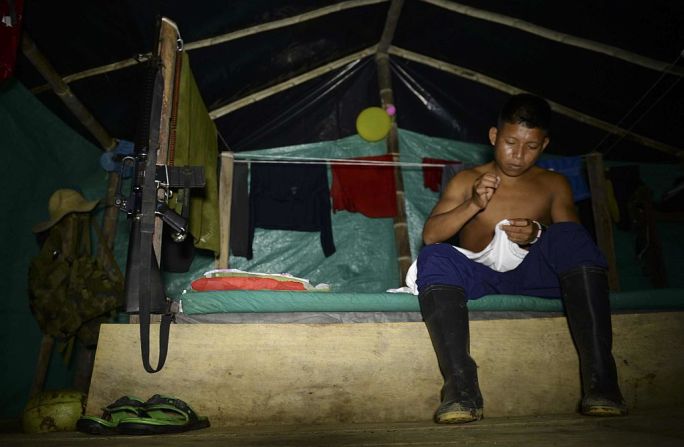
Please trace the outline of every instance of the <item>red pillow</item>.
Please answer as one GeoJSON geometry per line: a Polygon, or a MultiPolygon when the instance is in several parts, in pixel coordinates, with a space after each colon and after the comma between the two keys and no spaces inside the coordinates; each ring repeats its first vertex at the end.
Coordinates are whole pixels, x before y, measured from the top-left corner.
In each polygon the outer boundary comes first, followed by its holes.
{"type": "Polygon", "coordinates": [[[307,290],[301,282],[258,277],[212,277],[210,278],[199,278],[191,283],[192,288],[197,291],[237,290],[279,290],[302,291],[307,290]]]}

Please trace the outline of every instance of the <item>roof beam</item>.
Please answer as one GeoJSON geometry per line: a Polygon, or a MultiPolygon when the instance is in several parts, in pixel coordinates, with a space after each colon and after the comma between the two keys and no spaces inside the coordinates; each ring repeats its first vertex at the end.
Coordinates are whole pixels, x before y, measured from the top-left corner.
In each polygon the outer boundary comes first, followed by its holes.
{"type": "Polygon", "coordinates": [[[275,94],[296,86],[348,64],[362,59],[376,53],[377,45],[374,45],[361,51],[354,53],[332,62],[273,86],[242,98],[238,100],[210,111],[209,115],[214,120],[234,111],[251,104],[255,103],[275,94]]]}
{"type": "Polygon", "coordinates": [[[271,22],[258,25],[229,33],[193,42],[185,45],[185,50],[192,50],[216,45],[260,33],[297,24],[348,9],[366,6],[374,4],[387,2],[390,0],[348,0],[332,5],[295,16],[271,22]]]}
{"type": "MultiPolygon", "coordinates": [[[[548,101],[555,112],[566,116],[570,118],[643,145],[680,158],[684,158],[684,150],[632,132],[628,130],[552,101],[548,101]]],[[[485,75],[463,67],[445,62],[397,47],[391,46],[389,52],[393,55],[412,61],[423,64],[504,92],[513,95],[521,93],[527,93],[526,91],[485,75]]]]}
{"type": "MultiPolygon", "coordinates": [[[[26,30],[22,36],[21,47],[23,53],[40,74],[47,80],[49,85],[57,96],[86,129],[97,141],[105,151],[113,151],[117,146],[117,142],[95,118],[89,110],[71,90],[47,58],[39,49],[26,30]]],[[[114,197],[121,181],[118,172],[113,171],[108,174],[108,183],[105,204],[105,210],[102,227],[104,242],[108,249],[101,245],[98,251],[98,257],[110,273],[116,276],[121,275],[118,267],[109,254],[114,245],[119,212],[118,208],[114,206],[114,197]]]]}
{"type": "Polygon", "coordinates": [[[604,54],[638,65],[661,72],[666,72],[677,76],[684,77],[684,69],[665,62],[644,56],[616,47],[542,27],[526,21],[512,17],[445,0],[421,0],[422,1],[464,15],[491,22],[510,27],[561,43],[604,54]]]}
{"type": "MultiPolygon", "coordinates": [[[[183,50],[189,51],[221,44],[260,33],[301,23],[334,13],[349,9],[367,6],[379,3],[389,2],[391,0],[348,0],[339,3],[321,8],[299,15],[258,25],[240,30],[184,44],[183,50]]],[[[151,53],[144,53],[131,58],[64,76],[63,81],[67,84],[74,81],[99,75],[136,65],[145,62],[151,57],[151,53]]],[[[40,93],[49,89],[49,85],[41,85],[30,90],[35,94],[40,93]]]]}

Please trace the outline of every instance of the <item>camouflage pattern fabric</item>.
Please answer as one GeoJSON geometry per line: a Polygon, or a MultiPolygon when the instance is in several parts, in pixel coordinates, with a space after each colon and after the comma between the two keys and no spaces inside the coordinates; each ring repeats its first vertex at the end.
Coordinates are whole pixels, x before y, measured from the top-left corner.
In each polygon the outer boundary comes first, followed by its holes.
{"type": "Polygon", "coordinates": [[[100,325],[123,301],[123,282],[121,278],[111,278],[99,260],[91,255],[89,236],[90,215],[82,213],[73,213],[51,228],[39,254],[31,261],[29,269],[29,301],[31,309],[43,333],[64,341],[76,335],[87,347],[96,344],[100,325]]]}

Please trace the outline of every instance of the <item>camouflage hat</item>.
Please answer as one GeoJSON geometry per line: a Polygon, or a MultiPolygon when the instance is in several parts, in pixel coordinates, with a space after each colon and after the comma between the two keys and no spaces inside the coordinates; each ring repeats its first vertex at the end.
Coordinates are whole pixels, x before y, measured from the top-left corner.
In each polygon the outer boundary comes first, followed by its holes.
{"type": "Polygon", "coordinates": [[[48,205],[50,220],[36,224],[32,229],[34,233],[38,233],[47,230],[60,221],[66,215],[73,212],[89,212],[95,208],[99,200],[92,201],[88,201],[78,192],[72,189],[57,189],[51,196],[48,205]]]}

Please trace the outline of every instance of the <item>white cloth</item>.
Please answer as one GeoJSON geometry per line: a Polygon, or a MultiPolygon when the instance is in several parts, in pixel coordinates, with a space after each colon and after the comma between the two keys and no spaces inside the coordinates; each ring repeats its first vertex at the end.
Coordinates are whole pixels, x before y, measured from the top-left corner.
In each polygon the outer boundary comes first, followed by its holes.
{"type": "MultiPolygon", "coordinates": [[[[482,264],[498,272],[503,272],[515,269],[522,261],[528,252],[520,247],[515,243],[509,240],[507,234],[501,229],[501,225],[510,223],[506,218],[496,224],[494,237],[490,243],[481,251],[476,253],[459,247],[453,247],[472,260],[482,264]]],[[[392,289],[387,291],[394,292],[408,292],[418,296],[418,291],[416,283],[417,273],[417,260],[413,262],[408,271],[405,280],[406,286],[399,289],[392,289]]]]}

